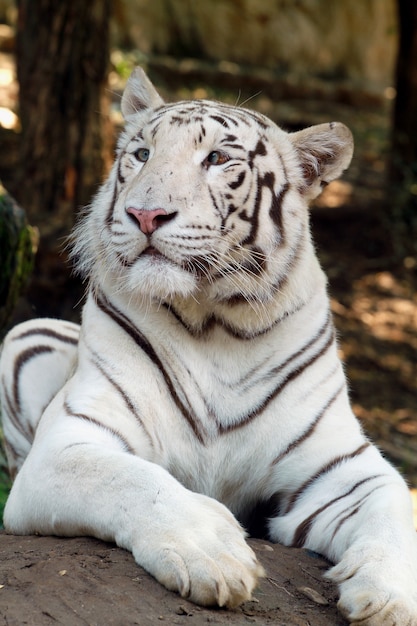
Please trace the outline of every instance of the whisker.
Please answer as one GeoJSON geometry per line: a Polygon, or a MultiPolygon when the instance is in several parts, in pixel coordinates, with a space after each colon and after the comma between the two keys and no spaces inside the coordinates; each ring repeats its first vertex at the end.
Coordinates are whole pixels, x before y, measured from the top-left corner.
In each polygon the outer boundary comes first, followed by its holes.
{"type": "Polygon", "coordinates": [[[248,98],[238,105],[237,103],[236,106],[242,107],[250,101],[258,96],[262,94],[262,90],[259,91],[253,95],[248,97],[248,98]]]}

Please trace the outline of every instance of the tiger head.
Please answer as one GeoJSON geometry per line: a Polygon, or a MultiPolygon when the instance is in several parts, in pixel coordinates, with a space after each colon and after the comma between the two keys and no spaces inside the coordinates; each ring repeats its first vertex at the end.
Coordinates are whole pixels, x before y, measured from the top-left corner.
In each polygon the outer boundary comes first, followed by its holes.
{"type": "Polygon", "coordinates": [[[164,302],[186,298],[216,302],[256,300],[266,302],[280,292],[289,274],[313,253],[309,233],[307,205],[320,191],[323,185],[339,176],[348,165],[352,155],[353,143],[350,131],[341,123],[322,124],[294,133],[287,133],[261,114],[242,108],[205,100],[165,103],[143,71],[137,67],[128,81],[122,100],[122,111],[127,123],[118,143],[117,157],[108,179],[76,228],[74,252],[79,270],[96,285],[105,280],[130,298],[138,295],[164,302]]]}

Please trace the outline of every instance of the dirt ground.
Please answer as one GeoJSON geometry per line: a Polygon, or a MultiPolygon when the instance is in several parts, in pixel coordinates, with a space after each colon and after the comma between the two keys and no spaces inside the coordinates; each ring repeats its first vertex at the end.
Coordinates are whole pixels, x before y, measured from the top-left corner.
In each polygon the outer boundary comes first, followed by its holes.
{"type": "Polygon", "coordinates": [[[142,569],[135,564],[131,554],[112,545],[88,538],[65,539],[46,537],[18,537],[0,534],[0,623],[9,626],[46,626],[55,624],[100,626],[107,625],[117,626],[169,624],[200,626],[208,624],[227,624],[241,626],[246,624],[296,626],[343,626],[347,624],[336,609],[337,592],[334,586],[321,577],[329,565],[317,556],[302,550],[286,548],[258,540],[249,541],[268,573],[255,592],[253,600],[235,610],[209,609],[199,607],[166,590],[142,569]]]}

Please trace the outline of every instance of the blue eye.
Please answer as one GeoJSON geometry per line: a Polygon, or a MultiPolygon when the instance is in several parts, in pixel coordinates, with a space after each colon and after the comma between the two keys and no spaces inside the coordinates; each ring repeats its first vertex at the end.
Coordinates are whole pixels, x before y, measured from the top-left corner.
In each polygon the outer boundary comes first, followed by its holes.
{"type": "Polygon", "coordinates": [[[149,159],[150,153],[149,149],[143,148],[139,148],[134,154],[137,160],[141,162],[145,162],[149,159]]]}

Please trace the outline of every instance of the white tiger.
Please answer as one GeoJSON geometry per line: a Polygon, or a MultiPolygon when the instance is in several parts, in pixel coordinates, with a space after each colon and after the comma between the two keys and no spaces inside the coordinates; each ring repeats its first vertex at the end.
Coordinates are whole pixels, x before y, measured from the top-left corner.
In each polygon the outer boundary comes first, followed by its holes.
{"type": "Polygon", "coordinates": [[[74,256],[79,271],[88,279],[89,288],[81,327],[55,320],[34,320],[12,329],[5,341],[1,365],[4,429],[11,470],[17,475],[5,510],[5,529],[16,534],[92,535],[131,550],[137,562],[164,585],[199,604],[233,607],[249,599],[263,571],[246,542],[243,528],[287,545],[306,546],[336,563],[326,575],[340,585],[340,611],[353,623],[370,626],[417,625],[417,546],[408,491],[401,477],[366,439],[350,408],[344,373],[338,357],[324,275],[316,258],[309,231],[307,203],[328,183],[349,165],[354,145],[349,130],[340,123],[322,124],[290,135],[256,112],[203,100],[165,104],[142,70],[134,70],[121,101],[126,124],[110,176],[74,231],[74,256]]]}

